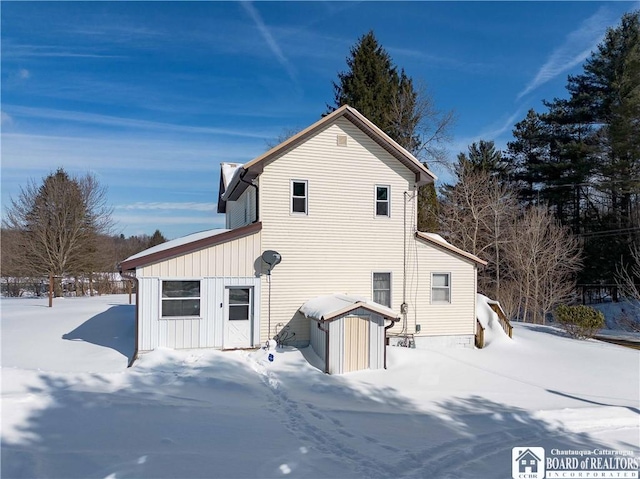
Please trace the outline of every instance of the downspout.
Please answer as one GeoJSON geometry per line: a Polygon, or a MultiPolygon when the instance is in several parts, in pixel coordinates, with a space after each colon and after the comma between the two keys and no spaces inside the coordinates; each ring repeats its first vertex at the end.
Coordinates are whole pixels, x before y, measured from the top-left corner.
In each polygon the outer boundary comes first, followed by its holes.
{"type": "Polygon", "coordinates": [[[128,368],[132,366],[138,357],[138,350],[139,328],[139,284],[138,280],[136,276],[126,272],[120,271],[120,275],[128,280],[135,281],[136,285],[136,293],[135,297],[136,305],[134,336],[134,352],[127,366],[128,368]]]}
{"type": "Polygon", "coordinates": [[[384,327],[385,332],[384,337],[384,369],[387,369],[387,331],[394,326],[397,321],[393,319],[389,325],[384,327]]]}
{"type": "MultiPolygon", "coordinates": [[[[325,373],[329,375],[329,330],[322,327],[320,321],[318,321],[317,324],[318,329],[326,333],[325,336],[325,373]]],[[[386,366],[386,357],[385,359],[385,368],[386,366]]],[[[385,350],[385,355],[386,353],[386,348],[385,350]]]]}
{"type": "Polygon", "coordinates": [[[255,218],[253,222],[251,223],[257,223],[259,220],[259,189],[257,185],[252,182],[251,182],[244,180],[244,176],[245,176],[248,170],[243,170],[239,177],[242,182],[248,185],[253,187],[255,190],[255,218]]]}

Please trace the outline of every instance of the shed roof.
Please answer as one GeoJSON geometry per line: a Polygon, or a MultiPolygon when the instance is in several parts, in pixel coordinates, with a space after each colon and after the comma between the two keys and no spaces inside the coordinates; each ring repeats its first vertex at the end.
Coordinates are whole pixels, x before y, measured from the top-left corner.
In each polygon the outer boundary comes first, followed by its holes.
{"type": "Polygon", "coordinates": [[[430,244],[445,250],[461,257],[472,261],[478,264],[485,266],[488,264],[487,261],[483,260],[476,256],[452,245],[439,235],[432,233],[416,232],[416,237],[425,241],[430,244]]]}
{"type": "Polygon", "coordinates": [[[299,310],[305,317],[320,321],[331,321],[350,312],[359,308],[366,309],[387,319],[394,321],[399,321],[399,315],[389,308],[361,297],[342,294],[333,294],[321,296],[311,299],[302,305],[299,310]]]}
{"type": "Polygon", "coordinates": [[[143,266],[208,247],[224,243],[245,236],[253,234],[261,230],[262,224],[259,222],[231,230],[227,229],[216,229],[208,230],[192,234],[169,241],[153,247],[131,256],[123,261],[119,266],[120,271],[132,270],[139,266],[143,266]]]}
{"type": "Polygon", "coordinates": [[[437,177],[408,151],[400,145],[354,108],[344,105],[305,129],[256,158],[241,166],[240,171],[236,171],[230,182],[219,195],[219,202],[221,209],[227,200],[237,200],[248,186],[250,181],[256,178],[262,171],[266,163],[302,143],[322,129],[339,118],[344,117],[357,127],[384,149],[415,173],[416,184],[426,184],[434,181],[437,177]]]}

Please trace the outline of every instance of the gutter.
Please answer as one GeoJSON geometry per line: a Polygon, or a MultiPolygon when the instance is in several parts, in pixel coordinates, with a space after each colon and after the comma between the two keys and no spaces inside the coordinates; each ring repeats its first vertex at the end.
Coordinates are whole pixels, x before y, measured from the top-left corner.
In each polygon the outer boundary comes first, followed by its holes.
{"type": "Polygon", "coordinates": [[[119,272],[122,277],[132,281],[135,281],[136,285],[136,293],[135,297],[136,305],[134,337],[134,352],[126,368],[132,367],[134,363],[138,358],[138,350],[139,328],[139,285],[137,277],[128,272],[123,272],[121,269],[119,272]]]}
{"type": "Polygon", "coordinates": [[[391,323],[387,326],[384,327],[385,332],[384,337],[384,369],[387,369],[387,331],[395,325],[398,321],[397,319],[395,320],[391,320],[391,323]]]}

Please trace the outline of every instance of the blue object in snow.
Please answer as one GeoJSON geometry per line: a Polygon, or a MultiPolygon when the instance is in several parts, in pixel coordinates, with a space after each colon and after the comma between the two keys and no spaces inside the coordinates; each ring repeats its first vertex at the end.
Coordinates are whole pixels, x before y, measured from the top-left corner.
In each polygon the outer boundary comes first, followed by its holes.
{"type": "Polygon", "coordinates": [[[271,362],[275,361],[274,360],[274,356],[273,354],[269,354],[268,356],[268,360],[271,362]]]}

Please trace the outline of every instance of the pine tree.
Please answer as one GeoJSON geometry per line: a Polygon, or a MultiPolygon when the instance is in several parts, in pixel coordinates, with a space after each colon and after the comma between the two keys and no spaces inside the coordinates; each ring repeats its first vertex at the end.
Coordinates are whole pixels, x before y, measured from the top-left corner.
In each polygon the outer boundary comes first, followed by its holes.
{"type": "MultiPolygon", "coordinates": [[[[441,150],[437,147],[448,140],[448,130],[453,121],[453,113],[442,114],[433,107],[433,101],[423,92],[416,89],[413,81],[402,69],[399,73],[389,54],[378,42],[371,30],[359,39],[357,44],[350,51],[350,55],[346,60],[348,70],[338,74],[338,82],[334,82],[334,105],[327,105],[329,113],[346,104],[355,108],[364,115],[399,144],[419,159],[426,166],[428,161],[440,161],[441,150]]],[[[436,192],[434,184],[428,184],[420,187],[418,194],[418,231],[434,231],[438,229],[438,209],[436,192]]]]}

